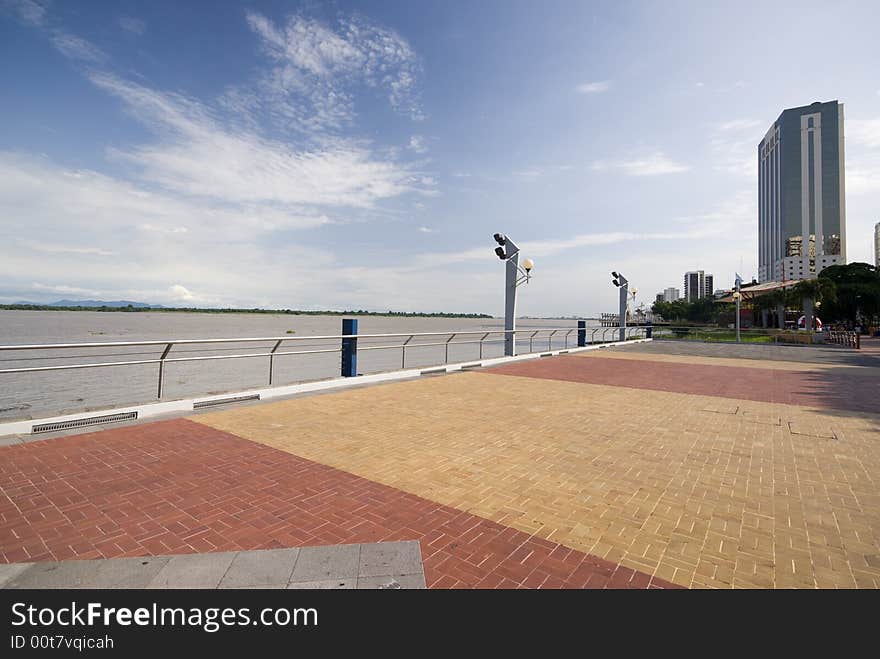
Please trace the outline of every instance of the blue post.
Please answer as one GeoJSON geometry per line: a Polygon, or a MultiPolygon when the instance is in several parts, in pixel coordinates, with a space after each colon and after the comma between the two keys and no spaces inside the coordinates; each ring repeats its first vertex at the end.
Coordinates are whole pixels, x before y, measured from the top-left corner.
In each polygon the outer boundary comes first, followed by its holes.
{"type": "Polygon", "coordinates": [[[586,320],[578,320],[577,323],[578,330],[577,335],[577,347],[586,347],[586,320]]]}
{"type": "Polygon", "coordinates": [[[646,338],[652,338],[652,322],[651,320],[647,320],[646,325],[646,338]]]}
{"type": "MultiPolygon", "coordinates": [[[[341,350],[342,356],[342,371],[341,373],[343,377],[352,377],[357,376],[357,338],[343,338],[341,350]]],[[[357,319],[349,319],[343,318],[342,335],[357,335],[358,331],[358,323],[357,319]]]]}

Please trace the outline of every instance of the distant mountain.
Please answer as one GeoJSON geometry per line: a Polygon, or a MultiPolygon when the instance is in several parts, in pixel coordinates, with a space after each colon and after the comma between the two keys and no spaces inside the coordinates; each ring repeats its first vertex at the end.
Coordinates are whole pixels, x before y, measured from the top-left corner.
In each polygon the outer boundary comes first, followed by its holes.
{"type": "Polygon", "coordinates": [[[15,304],[40,306],[61,307],[108,307],[117,308],[130,306],[134,308],[163,308],[162,305],[144,303],[140,302],[124,300],[111,301],[89,300],[59,300],[59,301],[47,303],[25,302],[19,302],[15,304]]]}

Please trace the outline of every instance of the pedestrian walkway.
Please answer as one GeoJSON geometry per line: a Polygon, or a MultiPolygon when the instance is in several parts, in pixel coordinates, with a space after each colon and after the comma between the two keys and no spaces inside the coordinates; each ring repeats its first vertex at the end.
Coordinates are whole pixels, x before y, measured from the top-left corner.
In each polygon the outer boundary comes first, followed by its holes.
{"type": "Polygon", "coordinates": [[[777,347],[767,361],[741,355],[742,346],[717,345],[690,355],[673,342],[655,342],[457,374],[341,391],[0,448],[0,553],[10,563],[271,549],[418,540],[427,587],[720,587],[880,587],[880,395],[873,363],[846,363],[844,351],[830,351],[834,360],[813,362],[777,347]]]}
{"type": "Polygon", "coordinates": [[[232,552],[223,552],[94,560],[81,560],[0,565],[0,588],[19,589],[76,588],[217,589],[395,589],[426,588],[418,542],[411,541],[232,552]]]}

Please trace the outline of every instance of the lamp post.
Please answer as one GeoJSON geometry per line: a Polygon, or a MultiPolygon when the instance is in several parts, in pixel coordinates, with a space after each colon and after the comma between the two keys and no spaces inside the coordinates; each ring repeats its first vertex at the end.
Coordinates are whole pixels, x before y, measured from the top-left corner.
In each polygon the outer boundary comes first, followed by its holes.
{"type": "Polygon", "coordinates": [[[740,332],[741,318],[740,308],[742,295],[741,292],[742,277],[736,272],[735,287],[735,293],[732,295],[736,303],[736,317],[735,321],[736,333],[736,342],[739,343],[741,342],[740,332]]]}
{"type": "Polygon", "coordinates": [[[618,288],[619,292],[619,341],[625,341],[626,325],[626,314],[628,295],[628,280],[620,273],[612,271],[612,283],[618,288]]]}
{"type": "Polygon", "coordinates": [[[519,264],[519,249],[511,239],[503,234],[497,232],[493,237],[499,246],[495,250],[496,255],[506,263],[505,308],[505,339],[504,352],[505,356],[512,356],[516,355],[515,332],[516,302],[516,288],[523,283],[528,283],[530,279],[530,273],[535,263],[530,259],[525,259],[521,268],[519,264]]]}

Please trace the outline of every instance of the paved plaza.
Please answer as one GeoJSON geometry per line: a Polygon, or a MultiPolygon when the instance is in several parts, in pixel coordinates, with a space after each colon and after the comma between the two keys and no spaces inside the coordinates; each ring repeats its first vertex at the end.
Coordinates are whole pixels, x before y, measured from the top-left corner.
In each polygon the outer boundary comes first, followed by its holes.
{"type": "Polygon", "coordinates": [[[275,550],[317,546],[417,541],[427,588],[617,588],[795,588],[880,588],[880,346],[867,340],[860,352],[833,348],[720,345],[659,341],[508,364],[500,367],[352,389],[0,447],[0,558],[5,564],[275,550]]]}

